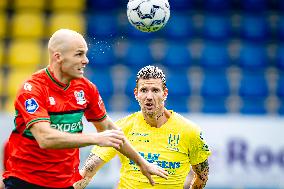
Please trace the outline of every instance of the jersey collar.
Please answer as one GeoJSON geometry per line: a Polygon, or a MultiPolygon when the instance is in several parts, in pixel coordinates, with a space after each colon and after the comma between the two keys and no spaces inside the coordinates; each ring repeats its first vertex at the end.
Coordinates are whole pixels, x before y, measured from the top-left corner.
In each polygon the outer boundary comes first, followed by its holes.
{"type": "Polygon", "coordinates": [[[47,75],[50,79],[52,82],[53,83],[59,87],[64,90],[67,90],[69,88],[70,84],[70,82],[67,84],[65,84],[61,82],[57,79],[55,77],[52,71],[51,72],[49,65],[46,69],[45,67],[45,71],[47,75]]]}

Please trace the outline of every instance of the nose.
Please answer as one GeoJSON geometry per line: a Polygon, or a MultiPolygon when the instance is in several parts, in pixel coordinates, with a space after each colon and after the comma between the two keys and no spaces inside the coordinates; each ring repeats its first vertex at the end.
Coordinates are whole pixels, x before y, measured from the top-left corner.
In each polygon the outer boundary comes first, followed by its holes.
{"type": "Polygon", "coordinates": [[[147,94],[147,96],[146,97],[148,101],[149,99],[149,101],[153,99],[153,94],[150,90],[147,94]]]}
{"type": "Polygon", "coordinates": [[[84,64],[88,64],[89,63],[89,59],[87,57],[86,55],[82,62],[84,64]]]}

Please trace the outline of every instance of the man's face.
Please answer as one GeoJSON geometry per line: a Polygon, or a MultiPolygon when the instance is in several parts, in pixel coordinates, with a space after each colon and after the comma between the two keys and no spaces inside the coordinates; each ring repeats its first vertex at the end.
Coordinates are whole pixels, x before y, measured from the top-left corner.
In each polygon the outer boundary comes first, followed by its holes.
{"type": "Polygon", "coordinates": [[[65,50],[62,51],[62,57],[63,59],[61,69],[63,76],[69,80],[83,77],[84,71],[84,69],[86,65],[89,61],[87,57],[86,58],[87,49],[88,51],[87,45],[84,39],[77,37],[79,38],[72,39],[72,40],[68,45],[65,50]]]}
{"type": "Polygon", "coordinates": [[[161,79],[139,79],[137,87],[134,91],[135,96],[138,101],[140,106],[143,113],[149,116],[154,116],[162,112],[164,108],[164,101],[168,93],[167,89],[163,89],[163,84],[161,79]]]}

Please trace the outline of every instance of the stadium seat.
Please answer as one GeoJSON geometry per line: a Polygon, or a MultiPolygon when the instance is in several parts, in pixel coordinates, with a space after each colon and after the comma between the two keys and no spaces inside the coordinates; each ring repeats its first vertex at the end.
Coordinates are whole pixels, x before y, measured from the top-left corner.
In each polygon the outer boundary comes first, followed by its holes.
{"type": "Polygon", "coordinates": [[[173,97],[174,98],[178,98],[183,96],[187,97],[190,96],[191,92],[191,88],[189,79],[187,75],[187,73],[184,69],[184,71],[171,71],[167,73],[166,82],[167,87],[169,91],[169,96],[173,97]]]}
{"type": "Polygon", "coordinates": [[[276,89],[276,93],[278,97],[284,100],[284,77],[283,73],[280,75],[279,76],[277,83],[276,89]]]}
{"type": "Polygon", "coordinates": [[[284,114],[284,100],[281,100],[279,104],[278,111],[279,114],[283,116],[284,114]]]}
{"type": "Polygon", "coordinates": [[[275,56],[276,63],[275,63],[278,69],[282,70],[283,72],[284,70],[284,46],[282,45],[278,46],[278,47],[276,51],[276,58],[275,56]]]}
{"type": "Polygon", "coordinates": [[[220,70],[225,69],[229,66],[230,62],[230,58],[228,53],[227,44],[225,43],[216,42],[214,43],[210,42],[208,43],[204,43],[204,46],[202,50],[200,60],[200,64],[204,69],[215,70],[220,70]]]}
{"type": "Polygon", "coordinates": [[[131,67],[132,68],[139,69],[142,67],[153,63],[153,59],[152,55],[151,50],[148,43],[146,42],[135,42],[135,41],[133,42],[128,44],[128,46],[126,50],[126,53],[123,59],[123,63],[126,65],[131,67]]]}
{"type": "Polygon", "coordinates": [[[166,100],[165,103],[166,108],[170,110],[172,110],[179,113],[186,113],[190,111],[189,107],[188,98],[187,96],[177,96],[169,95],[166,100]]]}
{"type": "Polygon", "coordinates": [[[98,68],[98,67],[102,68],[103,67],[107,67],[113,65],[115,62],[115,57],[114,52],[113,45],[111,41],[101,41],[103,40],[98,41],[95,39],[91,40],[88,41],[90,42],[89,47],[88,55],[87,55],[89,59],[89,66],[94,68],[98,68]]]}
{"type": "Polygon", "coordinates": [[[50,7],[49,8],[53,11],[63,11],[65,10],[70,11],[81,12],[85,10],[86,6],[86,1],[84,0],[52,0],[51,1],[49,4],[50,7]]]}
{"type": "Polygon", "coordinates": [[[129,112],[133,112],[133,113],[141,110],[141,109],[137,100],[135,99],[134,94],[128,98],[128,102],[126,106],[126,111],[129,112]]]}
{"type": "Polygon", "coordinates": [[[189,40],[194,34],[194,29],[192,24],[193,22],[190,18],[186,13],[173,13],[170,18],[168,22],[165,26],[165,28],[160,31],[164,33],[163,34],[167,39],[176,40],[182,40],[180,41],[189,40]]]}
{"type": "Polygon", "coordinates": [[[80,13],[74,12],[54,12],[50,17],[48,23],[48,37],[52,35],[53,33],[59,29],[64,28],[71,29],[76,31],[82,34],[85,34],[85,20],[84,16],[80,13]]]}
{"type": "MultiPolygon", "coordinates": [[[[278,39],[282,40],[283,42],[284,38],[284,16],[282,13],[279,17],[279,19],[277,21],[276,27],[276,31],[278,39]]],[[[283,4],[283,11],[284,9],[284,2],[283,4]]]]}
{"type": "Polygon", "coordinates": [[[227,98],[221,97],[205,97],[207,98],[203,98],[202,107],[201,109],[202,113],[211,114],[223,114],[228,112],[227,106],[226,103],[227,98]]]}
{"type": "Polygon", "coordinates": [[[132,72],[130,76],[127,77],[129,78],[127,78],[125,87],[124,91],[125,95],[129,97],[130,98],[134,98],[134,90],[136,86],[136,74],[133,74],[137,72],[132,72]]]}
{"type": "Polygon", "coordinates": [[[164,65],[172,69],[172,68],[176,69],[183,68],[187,68],[192,65],[190,64],[192,63],[189,48],[188,50],[187,44],[171,42],[171,43],[169,42],[166,48],[164,57],[163,57],[161,61],[163,64],[164,65]]]}
{"type": "Polygon", "coordinates": [[[7,31],[6,32],[7,26],[7,17],[4,11],[2,11],[4,12],[0,11],[0,39],[2,39],[6,37],[6,33],[7,31]]]}
{"type": "Polygon", "coordinates": [[[203,80],[201,86],[201,92],[200,90],[201,95],[204,99],[211,98],[225,98],[229,96],[230,94],[230,89],[228,80],[227,76],[225,72],[205,72],[203,80]]]}
{"type": "Polygon", "coordinates": [[[13,5],[13,9],[17,11],[18,10],[43,10],[45,7],[45,2],[46,4],[45,0],[24,0],[26,1],[18,0],[14,0],[12,4],[13,5]]]}
{"type": "Polygon", "coordinates": [[[36,40],[24,40],[16,39],[11,41],[9,46],[8,53],[8,60],[10,68],[14,68],[27,70],[31,70],[35,71],[38,67],[40,64],[42,60],[42,45],[40,41],[36,40]]]}
{"type": "MultiPolygon", "coordinates": [[[[1,83],[0,88],[0,101],[1,101],[1,97],[5,96],[3,95],[4,87],[4,73],[3,69],[0,69],[0,85],[1,83]]],[[[1,110],[1,102],[0,103],[0,112],[1,110]]]]}
{"type": "Polygon", "coordinates": [[[261,70],[267,67],[268,63],[268,56],[265,48],[263,45],[254,43],[245,43],[241,45],[240,53],[239,57],[239,61],[238,61],[241,68],[249,70],[261,70]]]}
{"type": "Polygon", "coordinates": [[[260,15],[254,14],[247,15],[249,14],[245,15],[244,15],[241,17],[240,32],[242,38],[248,40],[255,42],[262,41],[264,41],[268,39],[270,31],[268,21],[267,23],[266,17],[261,14],[260,15]]]}
{"type": "Polygon", "coordinates": [[[45,17],[44,13],[38,12],[34,12],[30,11],[24,12],[20,11],[22,12],[17,12],[13,15],[11,23],[11,37],[16,38],[39,38],[37,39],[44,37],[45,17]]]}
{"type": "Polygon", "coordinates": [[[1,68],[4,64],[4,53],[5,55],[4,51],[5,47],[4,49],[4,43],[1,39],[0,42],[0,70],[1,68]]]}
{"type": "MultiPolygon", "coordinates": [[[[98,10],[105,10],[109,11],[112,10],[119,8],[120,3],[119,0],[102,0],[104,1],[98,0],[87,0],[87,4],[89,11],[97,12],[95,11],[98,10]]],[[[123,7],[126,8],[127,6],[127,1],[124,1],[124,3],[125,3],[123,7]]]]}
{"type": "Polygon", "coordinates": [[[268,95],[269,94],[267,81],[263,72],[244,72],[246,73],[242,73],[240,85],[239,90],[239,95],[244,98],[266,98],[268,95]]]}
{"type": "Polygon", "coordinates": [[[192,8],[193,6],[194,1],[192,0],[176,0],[172,1],[169,1],[171,8],[172,12],[177,11],[188,10],[192,8]]]}
{"type": "Polygon", "coordinates": [[[231,29],[231,23],[229,15],[223,14],[207,14],[204,18],[203,34],[204,38],[211,40],[215,40],[218,41],[222,40],[226,40],[230,38],[232,32],[231,29]]]}
{"type": "Polygon", "coordinates": [[[116,15],[108,13],[101,13],[99,14],[91,14],[87,16],[86,31],[88,36],[92,38],[94,37],[97,38],[104,38],[108,39],[113,38],[118,34],[118,21],[116,15]]]}
{"type": "Polygon", "coordinates": [[[204,4],[204,8],[208,11],[217,12],[229,10],[231,7],[231,1],[233,0],[205,0],[203,4],[204,4]]]}
{"type": "Polygon", "coordinates": [[[242,104],[240,109],[240,113],[242,114],[246,114],[251,115],[249,114],[258,115],[262,115],[267,113],[267,111],[265,107],[265,99],[261,98],[242,98],[242,104]]]}
{"type": "Polygon", "coordinates": [[[12,69],[10,69],[7,80],[8,84],[7,85],[7,95],[9,99],[15,99],[16,94],[19,89],[19,87],[23,84],[25,80],[29,78],[34,71],[35,70],[30,70],[14,68],[12,69]]]}
{"type": "Polygon", "coordinates": [[[7,3],[8,5],[7,1],[9,0],[1,0],[0,3],[0,11],[1,11],[7,8],[7,3]]]}
{"type": "Polygon", "coordinates": [[[241,8],[246,11],[249,12],[262,12],[266,10],[267,10],[268,5],[268,1],[266,0],[242,0],[240,1],[241,5],[241,8]]]}
{"type": "Polygon", "coordinates": [[[104,69],[98,68],[95,70],[93,70],[93,74],[89,76],[90,81],[91,81],[96,85],[99,90],[100,93],[102,97],[107,98],[108,98],[113,95],[114,89],[113,79],[111,75],[111,71],[108,69],[104,69]]]}

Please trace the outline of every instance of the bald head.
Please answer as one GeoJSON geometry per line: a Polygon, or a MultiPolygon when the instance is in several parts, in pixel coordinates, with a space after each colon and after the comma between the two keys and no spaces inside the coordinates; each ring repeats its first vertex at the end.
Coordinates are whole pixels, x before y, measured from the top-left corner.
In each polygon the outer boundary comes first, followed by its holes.
{"type": "Polygon", "coordinates": [[[75,31],[68,29],[62,29],[58,30],[53,34],[49,40],[48,45],[48,49],[50,53],[53,52],[61,52],[67,49],[71,41],[80,40],[84,41],[86,44],[85,40],[82,35],[75,31]]]}

